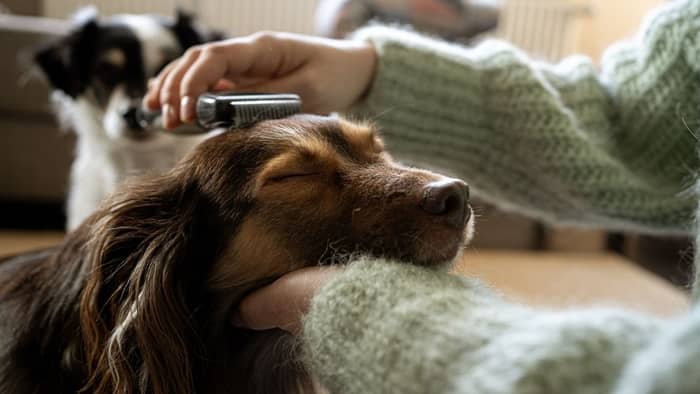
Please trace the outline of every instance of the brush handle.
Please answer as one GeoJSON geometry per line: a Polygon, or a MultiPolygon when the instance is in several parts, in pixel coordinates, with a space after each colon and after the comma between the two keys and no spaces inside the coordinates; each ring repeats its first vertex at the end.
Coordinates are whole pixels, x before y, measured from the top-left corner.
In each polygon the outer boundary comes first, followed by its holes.
{"type": "MultiPolygon", "coordinates": [[[[227,92],[225,93],[205,93],[199,97],[196,104],[197,124],[185,124],[169,131],[174,134],[202,134],[216,128],[238,129],[248,127],[262,120],[283,118],[301,112],[301,98],[295,94],[274,94],[227,92]]],[[[160,111],[152,112],[136,108],[130,114],[129,123],[135,128],[139,128],[143,130],[156,128],[163,129],[162,118],[160,111]]]]}

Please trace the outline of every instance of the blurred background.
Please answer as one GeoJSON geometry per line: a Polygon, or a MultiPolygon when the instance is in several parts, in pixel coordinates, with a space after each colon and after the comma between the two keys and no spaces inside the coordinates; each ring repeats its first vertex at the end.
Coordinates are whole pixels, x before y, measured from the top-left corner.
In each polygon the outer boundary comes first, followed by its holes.
{"type": "MultiPolygon", "coordinates": [[[[663,0],[384,0],[371,1],[335,0],[187,0],[109,0],[89,1],[67,0],[0,0],[0,115],[0,229],[61,230],[64,225],[64,201],[74,141],[72,133],[60,129],[50,107],[48,86],[31,66],[31,52],[40,44],[66,30],[65,19],[82,6],[95,4],[101,15],[120,13],[155,13],[173,16],[177,7],[194,13],[201,24],[220,30],[231,36],[242,35],[261,30],[277,30],[340,37],[371,20],[402,23],[448,40],[470,45],[486,37],[499,37],[512,41],[540,60],[555,61],[572,54],[584,54],[598,63],[605,48],[613,42],[630,37],[638,28],[645,15],[663,0]]],[[[682,287],[687,284],[692,253],[689,240],[681,238],[662,238],[571,229],[554,229],[512,213],[500,212],[485,203],[477,203],[480,218],[474,249],[545,250],[576,252],[594,252],[609,251],[627,256],[634,262],[682,287]]]]}

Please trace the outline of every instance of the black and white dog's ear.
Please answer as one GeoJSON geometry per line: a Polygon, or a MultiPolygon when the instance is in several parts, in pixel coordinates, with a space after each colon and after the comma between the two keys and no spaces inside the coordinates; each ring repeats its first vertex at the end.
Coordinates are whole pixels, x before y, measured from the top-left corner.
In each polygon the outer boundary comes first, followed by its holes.
{"type": "Polygon", "coordinates": [[[76,97],[82,93],[88,85],[91,73],[91,65],[94,61],[96,52],[99,29],[96,10],[91,7],[80,10],[74,17],[74,26],[68,35],[41,48],[35,54],[34,59],[54,88],[61,90],[72,97],[76,97]]]}
{"type": "Polygon", "coordinates": [[[206,31],[198,27],[194,22],[195,17],[178,7],[176,14],[175,22],[172,28],[183,50],[195,45],[198,45],[206,42],[222,40],[225,36],[222,32],[211,30],[206,31]]]}

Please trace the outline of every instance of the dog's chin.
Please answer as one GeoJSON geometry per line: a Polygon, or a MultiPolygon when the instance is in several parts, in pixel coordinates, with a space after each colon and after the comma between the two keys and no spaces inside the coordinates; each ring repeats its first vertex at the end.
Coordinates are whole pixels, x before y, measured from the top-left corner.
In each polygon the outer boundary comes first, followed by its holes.
{"type": "Polygon", "coordinates": [[[120,133],[123,139],[130,141],[137,142],[143,142],[150,141],[156,138],[157,131],[140,129],[135,129],[127,128],[120,133]]]}
{"type": "Polygon", "coordinates": [[[124,121],[121,115],[112,111],[106,111],[104,116],[102,125],[108,139],[117,146],[121,145],[125,145],[137,148],[147,143],[155,143],[162,138],[165,133],[161,130],[153,129],[132,128],[128,122],[124,121]]]}
{"type": "Polygon", "coordinates": [[[439,268],[444,267],[450,268],[460,260],[465,249],[473,240],[475,223],[473,212],[470,207],[470,214],[466,222],[462,231],[456,232],[451,236],[446,236],[440,240],[440,244],[432,246],[427,244],[422,244],[423,246],[417,251],[416,256],[411,262],[415,264],[439,268]]]}
{"type": "Polygon", "coordinates": [[[448,267],[454,264],[461,255],[465,247],[465,242],[464,238],[458,239],[448,240],[438,249],[433,249],[428,253],[422,254],[419,252],[420,257],[408,262],[411,263],[429,267],[435,267],[437,268],[448,267]]]}
{"type": "MultiPolygon", "coordinates": [[[[391,248],[384,248],[385,244],[392,244],[391,240],[369,246],[361,243],[347,249],[340,249],[323,256],[316,261],[315,265],[341,265],[349,263],[358,258],[365,256],[371,256],[420,266],[440,268],[449,268],[461,259],[463,252],[473,239],[475,223],[473,212],[472,211],[461,229],[446,230],[443,225],[438,231],[432,231],[415,237],[411,237],[411,241],[398,244],[393,244],[391,248]]],[[[385,237],[391,239],[397,237],[393,235],[385,237]]]]}
{"type": "Polygon", "coordinates": [[[115,128],[107,130],[108,137],[112,144],[120,149],[128,149],[129,151],[136,152],[144,150],[156,149],[162,146],[166,146],[172,144],[172,139],[166,131],[155,129],[133,129],[125,126],[120,128],[115,128]]]}

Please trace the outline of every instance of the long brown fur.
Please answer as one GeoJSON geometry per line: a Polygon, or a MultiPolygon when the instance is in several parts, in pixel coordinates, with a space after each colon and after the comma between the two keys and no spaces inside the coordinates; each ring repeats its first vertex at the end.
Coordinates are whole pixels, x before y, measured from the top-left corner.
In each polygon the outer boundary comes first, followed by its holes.
{"type": "Polygon", "coordinates": [[[450,181],[460,194],[467,191],[463,183],[429,172],[401,166],[392,161],[372,127],[330,118],[299,116],[290,119],[263,122],[248,130],[225,133],[205,141],[170,173],[160,177],[136,180],[122,188],[60,246],[0,261],[0,393],[126,393],[311,392],[313,388],[310,376],[298,359],[298,345],[290,335],[278,330],[255,332],[234,328],[227,322],[232,309],[246,293],[292,270],[311,265],[343,262],[343,257],[363,252],[422,264],[439,264],[453,259],[463,245],[468,215],[465,199],[440,214],[420,208],[432,194],[431,183],[450,181]]]}

